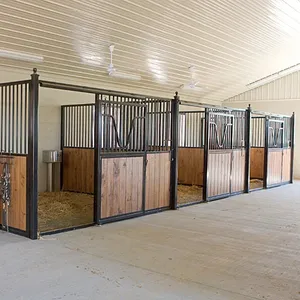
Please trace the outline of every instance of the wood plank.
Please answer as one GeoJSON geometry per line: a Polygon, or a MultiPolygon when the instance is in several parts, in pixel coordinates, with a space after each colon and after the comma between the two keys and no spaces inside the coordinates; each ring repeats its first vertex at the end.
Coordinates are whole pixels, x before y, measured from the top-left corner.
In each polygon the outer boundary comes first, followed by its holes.
{"type": "Polygon", "coordinates": [[[208,197],[211,197],[219,195],[226,194],[230,192],[230,175],[231,155],[231,150],[227,151],[211,150],[208,157],[208,184],[207,189],[208,197]]]}
{"type": "Polygon", "coordinates": [[[87,193],[94,193],[94,149],[70,148],[63,148],[63,191],[69,191],[87,193]]]}
{"type": "Polygon", "coordinates": [[[251,148],[250,151],[250,178],[257,179],[263,179],[264,177],[264,148],[251,148]]]}
{"type": "Polygon", "coordinates": [[[143,157],[123,157],[121,158],[106,158],[102,159],[102,182],[101,205],[101,218],[106,218],[139,211],[142,209],[142,200],[143,164],[143,157]]]}
{"type": "Polygon", "coordinates": [[[291,149],[284,149],[283,152],[283,163],[282,178],[282,182],[289,182],[291,179],[290,173],[291,171],[291,149]]]}
{"type": "Polygon", "coordinates": [[[282,173],[282,149],[269,149],[268,158],[268,174],[267,183],[268,185],[279,184],[281,183],[282,177],[281,179],[282,173]]]}
{"type": "Polygon", "coordinates": [[[200,148],[178,148],[178,182],[181,184],[199,185],[203,185],[204,158],[204,149],[200,148]]]}
{"type": "Polygon", "coordinates": [[[244,149],[237,149],[233,150],[233,155],[232,176],[232,181],[231,192],[233,192],[231,193],[244,191],[245,183],[245,173],[246,153],[244,149]]]}
{"type": "MultiPolygon", "coordinates": [[[[10,168],[11,176],[11,202],[9,207],[8,224],[11,227],[25,231],[26,231],[26,189],[27,191],[26,182],[26,173],[27,157],[15,156],[14,155],[13,164],[10,168]]],[[[0,212],[0,225],[2,222],[2,201],[1,199],[0,212]]],[[[0,165],[0,175],[3,171],[3,165],[0,165]]]]}
{"type": "Polygon", "coordinates": [[[170,153],[156,153],[154,154],[147,154],[147,158],[148,162],[147,164],[146,179],[146,200],[145,209],[148,210],[157,208],[168,207],[170,204],[170,153]]]}

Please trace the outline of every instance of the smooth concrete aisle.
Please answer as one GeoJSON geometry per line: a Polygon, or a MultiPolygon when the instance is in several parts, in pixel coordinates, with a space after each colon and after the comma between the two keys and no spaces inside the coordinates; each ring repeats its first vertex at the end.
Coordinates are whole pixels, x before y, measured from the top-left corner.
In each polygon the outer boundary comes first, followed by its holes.
{"type": "Polygon", "coordinates": [[[300,299],[300,182],[295,184],[269,190],[254,192],[248,195],[242,195],[223,200],[181,209],[98,227],[94,227],[48,237],[38,241],[32,241],[0,231],[0,299],[10,300],[87,299],[192,299],[208,300],[277,299],[283,300],[300,299]]]}

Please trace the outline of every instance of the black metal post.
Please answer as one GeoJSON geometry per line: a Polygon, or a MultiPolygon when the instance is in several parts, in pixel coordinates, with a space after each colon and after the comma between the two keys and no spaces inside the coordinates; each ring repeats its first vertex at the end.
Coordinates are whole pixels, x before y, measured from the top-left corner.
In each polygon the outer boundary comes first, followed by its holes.
{"type": "Polygon", "coordinates": [[[171,204],[170,207],[171,209],[176,210],[177,208],[177,196],[178,174],[178,132],[179,110],[179,103],[180,99],[179,98],[178,93],[177,91],[171,103],[171,167],[170,182],[171,180],[170,189],[171,204]]]}
{"type": "Polygon", "coordinates": [[[64,189],[63,188],[63,154],[63,150],[65,139],[65,110],[63,106],[61,106],[61,139],[60,144],[61,154],[62,160],[60,168],[60,190],[64,189]]]}
{"type": "Polygon", "coordinates": [[[245,136],[246,142],[245,140],[246,151],[245,156],[246,154],[245,161],[245,193],[249,193],[250,187],[250,167],[251,169],[250,162],[251,140],[252,133],[251,130],[251,114],[252,114],[251,110],[251,106],[250,103],[246,111],[246,121],[245,127],[246,133],[245,131],[245,136]]]}
{"type": "Polygon", "coordinates": [[[203,199],[204,201],[208,201],[207,187],[208,183],[208,168],[209,142],[209,109],[207,108],[205,108],[205,117],[204,122],[205,120],[204,131],[204,166],[203,175],[204,173],[203,180],[203,199]]]}
{"type": "Polygon", "coordinates": [[[146,106],[141,110],[143,111],[144,119],[141,119],[141,122],[143,122],[143,140],[140,142],[144,144],[141,148],[141,149],[144,148],[143,163],[143,183],[142,192],[143,196],[142,205],[142,209],[143,213],[145,212],[146,208],[146,181],[147,167],[148,161],[147,157],[148,147],[149,142],[148,141],[148,124],[149,126],[148,119],[148,115],[147,106],[146,106]]]}
{"type": "Polygon", "coordinates": [[[295,137],[295,113],[293,112],[291,119],[291,152],[291,166],[290,183],[293,183],[294,167],[294,155],[295,137]]]}
{"type": "Polygon", "coordinates": [[[102,148],[101,141],[101,121],[102,123],[101,116],[101,110],[99,98],[99,94],[95,94],[95,117],[94,115],[95,120],[95,124],[94,137],[95,141],[94,148],[94,223],[98,224],[99,225],[100,224],[101,210],[101,169],[102,171],[100,152],[101,154],[101,146],[102,148]]]}
{"type": "Polygon", "coordinates": [[[30,89],[29,101],[28,110],[28,146],[27,169],[27,223],[26,230],[30,239],[37,239],[38,229],[38,175],[37,177],[38,169],[38,117],[39,95],[39,76],[35,67],[31,76],[30,89]]]}
{"type": "Polygon", "coordinates": [[[264,177],[263,182],[264,188],[268,188],[268,162],[269,144],[269,117],[267,116],[265,116],[265,143],[264,148],[264,177]]]}

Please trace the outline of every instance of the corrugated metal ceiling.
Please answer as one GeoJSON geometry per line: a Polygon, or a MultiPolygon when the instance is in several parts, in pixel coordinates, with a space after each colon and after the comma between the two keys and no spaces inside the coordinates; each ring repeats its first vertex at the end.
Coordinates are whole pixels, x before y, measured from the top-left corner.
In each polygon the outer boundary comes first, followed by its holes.
{"type": "MultiPolygon", "coordinates": [[[[300,23],[300,2],[295,0],[204,0],[200,1],[166,0],[66,0],[62,1],[54,0],[1,0],[0,5],[0,49],[13,50],[43,56],[44,62],[36,65],[41,73],[66,76],[66,83],[69,78],[99,82],[99,86],[114,83],[118,90],[125,89],[150,94],[154,91],[162,90],[171,94],[182,84],[188,84],[191,80],[188,67],[194,64],[196,72],[195,76],[200,86],[205,87],[202,91],[180,91],[181,94],[194,94],[197,101],[222,100],[244,91],[246,84],[298,62],[300,23]],[[141,75],[142,81],[122,80],[108,77],[106,70],[109,63],[109,53],[108,46],[115,43],[114,65],[119,70],[141,75]]],[[[33,63],[0,58],[0,66],[32,70],[33,63]]]]}

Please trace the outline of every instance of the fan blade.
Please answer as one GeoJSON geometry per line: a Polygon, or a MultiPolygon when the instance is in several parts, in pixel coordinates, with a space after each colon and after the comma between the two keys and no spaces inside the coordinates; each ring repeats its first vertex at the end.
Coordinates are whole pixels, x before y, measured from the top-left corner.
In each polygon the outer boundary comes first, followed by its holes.
{"type": "Polygon", "coordinates": [[[123,72],[116,71],[109,74],[112,78],[113,77],[123,79],[134,80],[138,81],[141,80],[141,76],[136,74],[127,73],[123,72]]]}

